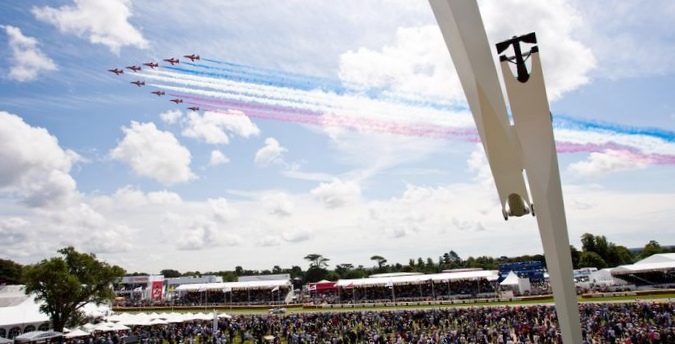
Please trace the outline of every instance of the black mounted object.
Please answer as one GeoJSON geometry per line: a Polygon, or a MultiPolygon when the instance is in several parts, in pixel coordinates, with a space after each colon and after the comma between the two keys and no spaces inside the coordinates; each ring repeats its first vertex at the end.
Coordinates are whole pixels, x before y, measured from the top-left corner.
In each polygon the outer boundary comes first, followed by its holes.
{"type": "Polygon", "coordinates": [[[514,56],[508,57],[505,55],[500,55],[500,62],[507,61],[516,64],[517,76],[517,80],[523,83],[527,82],[529,78],[529,73],[526,68],[525,61],[532,53],[538,52],[538,46],[533,46],[530,51],[524,54],[521,49],[520,43],[537,44],[536,36],[534,32],[520,36],[515,36],[508,40],[496,44],[497,54],[501,54],[511,46],[513,46],[514,52],[514,56]]]}

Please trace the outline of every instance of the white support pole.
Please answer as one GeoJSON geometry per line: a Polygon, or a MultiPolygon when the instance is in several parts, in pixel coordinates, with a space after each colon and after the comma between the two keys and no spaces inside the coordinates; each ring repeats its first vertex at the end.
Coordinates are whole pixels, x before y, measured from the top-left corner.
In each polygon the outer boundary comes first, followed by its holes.
{"type": "Polygon", "coordinates": [[[564,343],[576,343],[581,341],[581,333],[576,290],[573,278],[573,270],[560,176],[551,118],[539,53],[534,51],[530,56],[531,68],[527,82],[520,83],[513,75],[507,61],[501,62],[501,68],[514,120],[516,132],[521,144],[528,181],[535,207],[536,217],[545,254],[550,281],[553,291],[557,315],[564,343]]]}
{"type": "MultiPolygon", "coordinates": [[[[536,209],[536,216],[552,285],[562,340],[567,344],[581,343],[581,330],[576,295],[572,279],[572,269],[568,236],[555,146],[543,79],[540,74],[541,81],[536,81],[536,73],[541,74],[538,55],[532,57],[533,68],[539,68],[538,72],[533,72],[529,81],[521,83],[510,75],[511,82],[519,85],[507,85],[515,126],[510,125],[507,115],[503,96],[496,73],[495,61],[489,45],[476,0],[429,0],[460,79],[484,147],[502,205],[505,201],[505,196],[518,195],[527,203],[527,191],[522,191],[525,185],[521,170],[525,170],[536,209]]],[[[511,71],[508,67],[501,66],[503,71],[511,71]]]]}

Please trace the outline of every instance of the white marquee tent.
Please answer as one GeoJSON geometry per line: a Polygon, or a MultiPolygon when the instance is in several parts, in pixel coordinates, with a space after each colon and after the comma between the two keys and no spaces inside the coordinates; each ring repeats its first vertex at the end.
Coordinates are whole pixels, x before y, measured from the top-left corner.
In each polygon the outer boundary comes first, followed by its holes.
{"type": "MultiPolygon", "coordinates": [[[[0,338],[3,333],[8,336],[11,331],[23,333],[27,330],[46,330],[50,328],[50,319],[48,315],[44,314],[39,310],[40,304],[36,301],[34,296],[25,294],[23,285],[8,285],[6,286],[0,286],[0,338]]],[[[88,316],[103,316],[110,312],[110,306],[98,306],[94,304],[87,304],[82,309],[88,316]]]]}
{"type": "Polygon", "coordinates": [[[666,253],[662,254],[655,254],[633,264],[627,265],[622,265],[611,269],[611,275],[618,276],[639,273],[673,270],[675,269],[675,253],[666,253]]]}
{"type": "Polygon", "coordinates": [[[47,328],[50,320],[47,315],[40,312],[39,307],[33,296],[29,296],[24,293],[24,286],[18,285],[0,286],[0,332],[4,332],[6,336],[14,329],[18,328],[20,333],[23,333],[26,328],[37,330],[42,325],[47,328]]]}
{"type": "Polygon", "coordinates": [[[509,287],[516,289],[520,294],[531,291],[530,282],[528,278],[522,278],[520,277],[512,271],[511,271],[504,280],[500,282],[500,286],[509,287]]]}

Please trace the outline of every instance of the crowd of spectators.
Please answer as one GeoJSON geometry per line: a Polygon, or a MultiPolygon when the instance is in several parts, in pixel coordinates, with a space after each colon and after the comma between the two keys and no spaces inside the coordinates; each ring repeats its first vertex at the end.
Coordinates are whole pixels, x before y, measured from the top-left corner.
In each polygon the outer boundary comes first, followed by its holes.
{"type": "MultiPolygon", "coordinates": [[[[244,340],[248,343],[335,344],[360,343],[408,343],[421,344],[438,343],[445,344],[468,343],[541,344],[562,342],[553,305],[522,306],[466,307],[408,310],[325,312],[253,315],[236,315],[229,319],[220,319],[218,330],[214,335],[210,322],[195,322],[135,328],[130,337],[139,338],[146,343],[184,343],[195,344],[206,343],[227,344],[244,340]]],[[[582,329],[583,344],[642,344],[675,343],[675,304],[670,302],[655,303],[649,302],[632,302],[628,303],[587,303],[579,306],[582,329]]],[[[108,333],[93,336],[83,342],[93,344],[116,344],[108,333]]]]}

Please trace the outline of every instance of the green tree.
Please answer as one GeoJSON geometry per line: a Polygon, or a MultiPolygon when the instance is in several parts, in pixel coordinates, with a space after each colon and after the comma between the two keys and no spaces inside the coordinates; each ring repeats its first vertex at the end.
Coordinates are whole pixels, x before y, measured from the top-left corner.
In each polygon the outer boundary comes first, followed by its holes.
{"type": "Polygon", "coordinates": [[[329,259],[322,256],[323,255],[317,254],[310,254],[306,256],[305,255],[304,259],[309,261],[310,263],[310,269],[314,267],[323,269],[327,267],[328,267],[328,263],[329,259]]]}
{"type": "Polygon", "coordinates": [[[347,274],[353,269],[353,264],[349,263],[344,263],[346,264],[338,264],[335,269],[335,271],[340,277],[341,278],[346,278],[347,274]]]}
{"type": "Polygon", "coordinates": [[[592,234],[588,233],[584,233],[581,237],[582,249],[582,251],[592,252],[596,252],[597,254],[597,251],[595,243],[595,236],[592,234]]]}
{"type": "Polygon", "coordinates": [[[22,284],[22,272],[23,266],[10,260],[0,259],[0,284],[22,284]]]}
{"type": "Polygon", "coordinates": [[[627,248],[620,246],[608,241],[605,236],[595,236],[589,233],[585,233],[581,238],[582,244],[582,248],[584,252],[592,252],[598,254],[606,264],[606,267],[612,267],[624,264],[629,264],[634,260],[626,254],[627,248]]]}
{"type": "Polygon", "coordinates": [[[388,260],[383,257],[378,255],[375,255],[370,258],[370,259],[376,262],[378,266],[378,272],[384,272],[383,267],[384,265],[387,261],[388,260]]]}
{"type": "Polygon", "coordinates": [[[579,266],[580,268],[587,267],[595,267],[599,269],[602,269],[607,267],[605,260],[598,254],[594,252],[584,251],[580,253],[579,266]]]}
{"type": "Polygon", "coordinates": [[[652,255],[656,254],[663,253],[664,250],[658,242],[654,240],[651,240],[646,244],[642,250],[639,255],[639,259],[644,259],[652,255]]]}
{"type": "Polygon", "coordinates": [[[621,265],[630,264],[634,263],[634,256],[627,247],[623,246],[617,246],[611,243],[611,248],[609,253],[609,257],[607,259],[608,266],[613,267],[621,265]]]}
{"type": "Polygon", "coordinates": [[[36,264],[24,267],[25,294],[33,294],[36,300],[44,302],[39,309],[44,313],[50,316],[55,331],[61,331],[71,318],[79,316],[81,308],[88,303],[102,304],[112,301],[115,296],[111,286],[125,275],[125,270],[118,266],[112,266],[104,262],[99,261],[94,254],[85,254],[77,252],[72,246],[58,250],[62,256],[43,260],[36,264]]]}
{"type": "Polygon", "coordinates": [[[570,245],[570,252],[572,261],[573,269],[579,269],[580,252],[572,245],[570,245]]]}
{"type": "Polygon", "coordinates": [[[174,278],[181,277],[182,275],[179,271],[172,269],[163,269],[165,270],[161,270],[160,273],[162,275],[166,278],[174,278]]]}
{"type": "Polygon", "coordinates": [[[328,267],[328,263],[329,259],[324,257],[319,254],[309,254],[303,258],[311,263],[308,269],[305,274],[305,282],[317,282],[323,279],[327,278],[328,271],[325,269],[328,267]]]}

